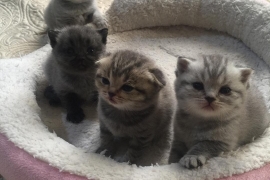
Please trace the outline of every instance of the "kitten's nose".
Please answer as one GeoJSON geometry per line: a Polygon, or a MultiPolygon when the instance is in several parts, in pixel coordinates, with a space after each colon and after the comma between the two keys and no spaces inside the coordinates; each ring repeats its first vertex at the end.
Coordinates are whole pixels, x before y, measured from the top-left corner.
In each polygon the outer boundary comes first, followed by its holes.
{"type": "Polygon", "coordinates": [[[115,96],[116,94],[112,92],[108,92],[109,97],[111,98],[115,96]]]}
{"type": "Polygon", "coordinates": [[[216,100],[214,97],[206,96],[205,98],[208,102],[209,104],[216,100]]]}
{"type": "Polygon", "coordinates": [[[80,58],[77,60],[80,65],[86,65],[86,60],[82,58],[80,58]]]}
{"type": "Polygon", "coordinates": [[[86,60],[82,58],[78,58],[76,59],[77,65],[80,69],[85,69],[87,66],[86,60]]]}

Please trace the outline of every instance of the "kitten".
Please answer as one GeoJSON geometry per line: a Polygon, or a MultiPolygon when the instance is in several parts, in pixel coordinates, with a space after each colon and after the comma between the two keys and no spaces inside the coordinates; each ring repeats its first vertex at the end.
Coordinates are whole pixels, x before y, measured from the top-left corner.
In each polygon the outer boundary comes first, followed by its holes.
{"type": "Polygon", "coordinates": [[[249,80],[253,70],[246,68],[242,68],[236,67],[233,63],[219,55],[210,55],[198,60],[181,57],[178,58],[175,85],[175,90],[178,102],[174,125],[174,138],[169,162],[175,162],[180,160],[180,164],[187,168],[195,168],[204,164],[210,158],[217,156],[222,152],[235,150],[240,146],[250,142],[255,138],[261,135],[265,130],[269,123],[267,115],[267,110],[262,97],[258,97],[258,93],[253,86],[249,87],[249,80]]]}
{"type": "Polygon", "coordinates": [[[45,91],[45,96],[49,99],[51,104],[57,104],[60,99],[67,112],[67,120],[76,123],[82,122],[84,115],[81,105],[84,101],[89,101],[97,97],[97,92],[95,86],[95,70],[96,72],[95,62],[98,60],[105,50],[108,29],[96,30],[87,26],[72,26],[65,28],[61,31],[49,31],[48,34],[53,51],[47,60],[45,66],[45,73],[51,86],[47,87],[45,91]]]}
{"type": "Polygon", "coordinates": [[[107,148],[106,156],[110,156],[119,162],[125,162],[129,161],[131,164],[144,165],[142,166],[158,163],[163,164],[168,162],[168,155],[170,147],[172,114],[174,108],[173,103],[173,94],[164,74],[154,63],[151,59],[140,54],[129,50],[121,50],[105,58],[98,61],[98,67],[96,75],[96,84],[99,94],[98,112],[100,124],[101,147],[95,152],[100,153],[107,148]],[[120,158],[115,156],[118,147],[121,147],[126,141],[128,148],[124,155],[120,158]]]}
{"type": "Polygon", "coordinates": [[[76,25],[84,25],[88,23],[92,23],[97,26],[95,27],[98,29],[106,28],[107,24],[105,19],[101,14],[99,10],[96,6],[96,4],[95,0],[51,0],[45,11],[44,18],[47,25],[49,29],[59,29],[63,28],[67,26],[76,25]]]}

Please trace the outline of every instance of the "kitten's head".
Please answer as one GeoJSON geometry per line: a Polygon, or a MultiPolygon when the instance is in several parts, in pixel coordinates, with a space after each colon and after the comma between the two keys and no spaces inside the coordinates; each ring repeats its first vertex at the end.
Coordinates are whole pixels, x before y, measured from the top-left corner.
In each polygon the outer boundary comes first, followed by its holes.
{"type": "Polygon", "coordinates": [[[52,52],[60,68],[65,71],[69,73],[76,74],[84,74],[92,71],[95,66],[95,62],[98,60],[105,49],[106,41],[108,32],[107,28],[100,30],[95,30],[94,28],[87,26],[71,26],[59,31],[49,30],[48,34],[53,51],[52,52]]]}
{"type": "Polygon", "coordinates": [[[76,4],[88,2],[91,2],[92,4],[93,0],[60,0],[58,1],[68,2],[76,4]]]}
{"type": "Polygon", "coordinates": [[[249,80],[252,70],[248,68],[238,68],[231,62],[219,55],[211,55],[209,56],[203,56],[203,58],[198,60],[181,57],[178,58],[175,84],[175,90],[179,105],[180,108],[189,113],[204,117],[221,117],[230,114],[235,108],[236,112],[238,108],[242,105],[245,100],[246,92],[249,86],[249,80]]]}
{"type": "Polygon", "coordinates": [[[139,110],[147,107],[154,103],[156,99],[157,101],[159,91],[166,85],[165,77],[161,70],[160,71],[153,61],[143,55],[132,51],[126,50],[122,50],[108,56],[101,60],[97,62],[98,67],[96,75],[96,82],[95,82],[101,98],[113,106],[119,109],[124,110],[139,110]]]}

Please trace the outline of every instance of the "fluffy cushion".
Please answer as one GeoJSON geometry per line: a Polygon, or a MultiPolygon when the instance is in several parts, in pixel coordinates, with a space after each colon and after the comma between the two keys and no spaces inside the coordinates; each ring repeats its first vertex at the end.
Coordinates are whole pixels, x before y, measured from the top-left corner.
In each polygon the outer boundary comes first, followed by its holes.
{"type": "MultiPolygon", "coordinates": [[[[212,159],[203,167],[197,170],[187,170],[176,164],[162,166],[144,167],[129,166],[124,163],[121,164],[103,156],[91,153],[98,144],[98,125],[94,107],[84,107],[88,117],[82,124],[76,125],[65,122],[65,114],[61,115],[62,110],[49,107],[42,95],[43,90],[46,84],[42,69],[42,65],[51,49],[49,44],[38,51],[18,59],[0,60],[0,105],[0,132],[17,146],[37,158],[62,171],[66,171],[89,178],[113,179],[208,179],[224,177],[245,172],[261,167],[270,161],[270,130],[267,130],[264,136],[234,152],[228,153],[212,159]],[[63,119],[69,143],[51,133],[42,122],[46,118],[56,122],[63,119]]],[[[176,61],[176,56],[181,55],[195,57],[201,53],[220,53],[236,61],[243,61],[249,66],[255,69],[254,79],[265,97],[268,108],[270,104],[269,93],[270,80],[269,69],[266,63],[269,63],[269,54],[267,49],[269,45],[267,25],[269,21],[268,15],[270,8],[266,1],[249,1],[245,0],[231,1],[219,0],[215,1],[195,0],[182,1],[176,0],[163,1],[159,0],[115,0],[108,12],[109,22],[114,34],[110,35],[108,41],[108,52],[124,48],[135,49],[153,58],[161,66],[168,75],[172,83],[174,79],[174,72],[176,61]],[[147,27],[175,25],[181,24],[189,25],[227,32],[240,39],[264,60],[264,62],[238,40],[225,34],[193,28],[179,26],[175,27],[153,28],[126,32],[118,32],[147,27]]],[[[2,148],[6,148],[5,143],[1,143],[2,148]]],[[[5,172],[0,168],[0,174],[5,172]]]]}

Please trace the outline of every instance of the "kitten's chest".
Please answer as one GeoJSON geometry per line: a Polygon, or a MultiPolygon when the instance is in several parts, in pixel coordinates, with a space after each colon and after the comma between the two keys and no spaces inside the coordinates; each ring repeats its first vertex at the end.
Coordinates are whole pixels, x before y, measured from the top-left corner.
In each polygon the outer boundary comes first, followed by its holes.
{"type": "Polygon", "coordinates": [[[116,122],[111,119],[106,119],[105,122],[106,120],[106,125],[110,132],[116,137],[133,137],[137,129],[137,127],[128,127],[122,124],[123,123],[116,122]]]}
{"type": "Polygon", "coordinates": [[[126,117],[126,119],[125,119],[122,117],[116,117],[114,118],[106,118],[105,120],[108,128],[112,133],[114,136],[119,137],[135,137],[139,135],[139,132],[143,132],[147,127],[143,125],[145,123],[142,121],[146,121],[146,119],[137,119],[139,118],[127,119],[130,117],[126,117]]]}
{"type": "Polygon", "coordinates": [[[142,135],[141,132],[145,132],[148,128],[148,114],[141,113],[135,114],[126,114],[115,111],[112,109],[103,109],[102,116],[100,116],[105,125],[115,137],[134,137],[140,135],[142,135]]]}
{"type": "Polygon", "coordinates": [[[67,81],[69,82],[71,89],[72,87],[72,91],[79,95],[82,98],[87,100],[92,98],[95,93],[93,92],[97,90],[96,89],[95,87],[93,78],[87,77],[78,77],[76,78],[72,78],[67,81]]]}
{"type": "Polygon", "coordinates": [[[203,122],[199,123],[195,123],[189,126],[190,125],[178,125],[178,137],[180,137],[181,141],[186,143],[187,147],[191,147],[194,143],[202,141],[220,141],[228,143],[232,143],[237,142],[237,133],[229,122],[219,122],[215,123],[207,122],[203,122]]]}

